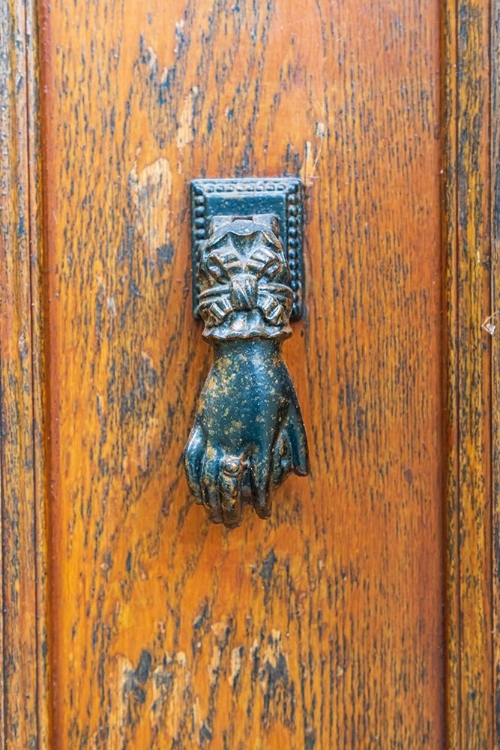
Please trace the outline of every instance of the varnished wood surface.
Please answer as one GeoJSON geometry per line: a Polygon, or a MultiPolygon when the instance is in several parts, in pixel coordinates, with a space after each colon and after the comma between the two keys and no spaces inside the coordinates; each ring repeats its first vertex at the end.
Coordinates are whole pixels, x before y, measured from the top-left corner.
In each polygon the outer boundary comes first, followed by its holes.
{"type": "Polygon", "coordinates": [[[0,5],[0,508],[1,526],[0,549],[1,571],[0,604],[0,747],[8,749],[45,747],[48,740],[48,675],[46,617],[46,556],[44,438],[42,315],[41,272],[43,264],[42,250],[40,189],[39,98],[36,15],[33,3],[10,0],[0,5]]]}
{"type": "Polygon", "coordinates": [[[491,337],[492,355],[492,387],[491,400],[492,436],[492,484],[491,488],[492,506],[492,594],[493,678],[493,689],[494,715],[493,720],[494,742],[496,747],[500,747],[500,712],[497,708],[500,704],[500,578],[496,572],[500,570],[500,506],[498,500],[500,496],[500,415],[498,407],[500,403],[500,353],[498,336],[500,319],[500,177],[498,166],[500,162],[500,2],[493,0],[491,10],[491,98],[490,121],[491,133],[490,172],[489,177],[490,183],[491,247],[491,313],[494,317],[496,335],[491,337]]]}
{"type": "Polygon", "coordinates": [[[53,747],[206,747],[223,748],[442,747],[444,733],[443,680],[441,315],[439,205],[439,3],[411,1],[298,4],[229,2],[68,2],[42,2],[43,42],[50,387],[51,656],[54,676],[53,747]],[[273,175],[300,173],[308,185],[308,221],[306,229],[307,315],[284,350],[305,416],[312,456],[312,477],[291,479],[276,495],[272,520],[264,524],[249,514],[242,528],[229,532],[211,526],[189,498],[180,458],[210,354],[191,316],[187,181],[198,176],[273,175]]]}
{"type": "Polygon", "coordinates": [[[444,6],[443,18],[442,102],[443,182],[442,192],[443,204],[442,238],[443,244],[443,301],[446,313],[443,335],[443,361],[445,398],[444,431],[446,450],[444,467],[445,493],[446,554],[445,558],[446,592],[445,625],[446,655],[446,738],[448,747],[460,747],[461,719],[460,620],[460,588],[457,567],[459,543],[459,527],[458,514],[460,479],[458,469],[458,363],[457,311],[458,303],[457,264],[457,223],[456,219],[457,199],[457,130],[456,126],[457,110],[457,22],[456,3],[452,0],[444,6]]]}
{"type": "MultiPolygon", "coordinates": [[[[403,425],[401,412],[390,408],[401,384],[391,369],[395,352],[414,352],[436,340],[436,320],[416,302],[410,320],[428,321],[412,341],[396,315],[416,283],[421,236],[411,199],[408,223],[391,213],[405,195],[432,196],[433,140],[420,140],[426,159],[409,168],[409,136],[416,112],[400,107],[394,76],[413,71],[419,94],[426,80],[436,86],[435,12],[428,9],[411,35],[416,9],[385,8],[360,32],[340,8],[304,16],[285,6],[269,8],[269,34],[245,34],[255,9],[220,5],[211,9],[179,8],[178,26],[154,5],[132,29],[130,9],[114,8],[97,53],[83,19],[92,10],[81,6],[76,18],[60,5],[58,23],[42,8],[43,76],[46,80],[46,185],[51,262],[45,265],[39,224],[38,63],[32,4],[2,5],[1,48],[1,358],[2,649],[0,742],[7,747],[144,746],[250,746],[440,746],[443,715],[438,682],[424,670],[442,670],[438,649],[435,580],[428,574],[439,548],[437,532],[422,564],[423,511],[436,496],[438,482],[419,478],[420,505],[408,494],[394,523],[394,456],[413,457],[414,439],[428,433],[434,405],[416,400],[417,387],[434,388],[432,357],[401,392],[420,420],[403,425]],[[209,360],[183,307],[159,311],[160,300],[186,301],[184,289],[173,294],[174,280],[187,285],[187,233],[181,226],[186,181],[206,169],[208,174],[300,172],[309,184],[309,273],[326,258],[327,272],[309,288],[305,344],[296,338],[287,349],[292,371],[299,380],[316,451],[313,484],[284,487],[275,521],[264,528],[254,520],[236,538],[200,524],[188,502],[177,460],[195,391],[209,360]],[[135,43],[140,25],[156,29],[148,84],[121,97],[122,139],[107,134],[116,127],[116,76],[98,77],[117,58],[125,37],[135,43]],[[47,651],[44,605],[44,480],[51,484],[53,622],[49,655],[55,667],[54,732],[47,738],[47,651]],[[173,347],[163,363],[168,376],[183,355],[183,375],[158,384],[155,368],[129,366],[157,321],[173,347]],[[122,289],[121,350],[114,352],[115,332],[108,318],[106,349],[101,351],[103,282],[91,296],[97,258],[107,281],[122,289]],[[219,110],[239,78],[260,104],[278,83],[280,91],[271,108],[252,107],[241,131],[230,109],[219,110]],[[413,252],[398,290],[377,272],[376,260],[400,261],[384,221],[413,252]],[[409,596],[428,580],[416,648],[394,643],[397,635],[412,636],[417,605],[409,596]],[[372,150],[390,127],[382,113],[398,113],[388,161],[372,150]],[[321,67],[289,31],[300,25],[311,47],[321,25],[321,67]],[[43,378],[42,305],[52,326],[47,345],[52,377],[43,378]],[[93,411],[80,404],[79,384],[91,402],[96,383],[108,386],[93,411]],[[376,378],[369,367],[390,329],[393,334],[376,378]],[[53,443],[49,465],[44,469],[44,442],[59,435],[62,414],[64,443],[53,443]],[[385,495],[383,519],[370,508],[368,491],[385,495]],[[378,416],[371,440],[363,430],[366,404],[378,416]],[[192,66],[207,68],[205,83],[221,83],[194,89],[192,66]],[[78,247],[79,278],[65,252],[68,238],[78,247]],[[385,473],[373,483],[378,457],[394,451],[385,473]],[[51,388],[50,426],[44,429],[44,385],[51,388]],[[114,376],[115,361],[134,385],[127,391],[114,376]],[[221,144],[232,149],[232,172],[219,157],[221,144]],[[41,295],[41,268],[52,272],[48,293],[41,295]],[[87,492],[87,506],[74,511],[70,500],[87,492]],[[363,215],[371,217],[362,240],[354,242],[363,215]],[[422,741],[417,729],[426,718],[432,730],[422,741]],[[132,129],[132,100],[144,119],[132,129]],[[56,60],[66,50],[73,89],[68,90],[67,64],[56,60]],[[342,41],[351,49],[329,65],[342,41]],[[375,230],[386,256],[373,254],[375,230]],[[93,147],[91,161],[73,147],[93,147]],[[406,554],[407,580],[396,564],[406,554]],[[145,133],[149,157],[139,164],[145,133]],[[133,336],[126,336],[127,315],[133,316],[133,336]],[[82,127],[75,101],[86,105],[82,127]],[[423,38],[425,65],[416,71],[423,38]],[[220,73],[229,49],[233,66],[220,73]],[[242,23],[228,27],[229,9],[242,23]],[[288,150],[280,152],[284,122],[288,150]],[[83,321],[77,330],[71,317],[76,311],[83,321]],[[415,659],[423,661],[420,685],[415,659]],[[302,529],[292,528],[302,510],[302,529]]],[[[447,3],[444,15],[441,78],[443,110],[445,265],[442,269],[447,322],[445,348],[447,482],[447,747],[481,748],[498,742],[494,696],[498,689],[497,611],[498,517],[498,418],[489,408],[489,390],[498,398],[498,344],[479,325],[499,308],[494,273],[490,305],[488,231],[491,226],[493,270],[498,267],[497,182],[498,131],[496,71],[498,7],[492,3],[491,61],[488,57],[489,9],[476,2],[447,3]],[[489,413],[495,450],[490,484],[489,413]]],[[[144,82],[132,46],[119,71],[144,82]]],[[[105,305],[112,318],[120,310],[112,296],[105,305]]],[[[95,7],[95,26],[109,12],[95,7]]],[[[422,259],[437,263],[429,245],[422,259]]],[[[153,356],[165,351],[155,339],[153,356]]]]}
{"type": "MultiPolygon", "coordinates": [[[[391,356],[435,341],[435,319],[417,304],[412,313],[428,324],[411,343],[397,316],[404,294],[415,289],[416,262],[413,254],[397,296],[394,284],[382,286],[378,316],[373,316],[373,289],[380,289],[370,233],[376,228],[388,261],[400,259],[383,226],[406,189],[428,198],[429,238],[438,226],[431,205],[434,141],[420,140],[427,160],[412,163],[407,136],[415,120],[415,91],[405,113],[390,82],[413,71],[421,101],[429,80],[436,112],[435,85],[441,80],[443,152],[443,302],[446,310],[444,443],[446,464],[447,747],[480,748],[499,742],[494,710],[498,685],[498,589],[494,574],[498,564],[498,420],[489,398],[498,399],[498,343],[479,326],[499,309],[495,271],[498,265],[497,191],[498,5],[449,1],[442,15],[442,57],[436,74],[436,12],[427,6],[416,27],[417,9],[381,8],[358,40],[354,20],[336,7],[304,17],[285,5],[269,6],[266,22],[245,6],[180,7],[176,24],[156,5],[131,13],[129,7],[95,7],[95,28],[102,16],[118,24],[101,32],[99,54],[91,40],[91,10],[82,6],[73,21],[62,4],[52,14],[41,5],[43,62],[39,70],[32,4],[8,3],[3,6],[0,45],[2,110],[0,399],[1,403],[2,608],[0,742],[7,747],[273,746],[441,746],[443,713],[437,678],[419,685],[419,704],[411,700],[417,683],[415,658],[441,672],[435,611],[439,596],[427,586],[416,650],[393,646],[397,635],[412,634],[416,604],[408,605],[409,581],[392,565],[397,543],[421,541],[424,498],[409,517],[418,523],[413,537],[407,534],[408,494],[388,536],[397,484],[375,483],[386,499],[383,519],[366,514],[378,453],[373,442],[386,435],[388,450],[399,449],[404,436],[389,435],[383,412],[399,383],[391,369],[391,356]],[[187,285],[186,246],[182,193],[190,176],[280,172],[300,173],[309,185],[310,270],[328,253],[327,274],[309,288],[309,319],[287,349],[293,375],[299,375],[315,440],[316,473],[305,494],[300,482],[282,489],[276,521],[263,529],[253,520],[237,539],[197,525],[173,451],[174,420],[184,424],[210,355],[202,352],[185,311],[176,308],[176,331],[155,296],[163,284],[168,301],[175,282],[187,285]],[[101,281],[94,299],[87,291],[96,263],[98,257],[108,279],[123,291],[121,320],[131,314],[136,334],[114,353],[115,329],[107,321],[107,345],[98,374],[92,364],[102,331],[101,281]],[[116,361],[132,380],[141,338],[156,324],[169,334],[175,348],[161,361],[171,373],[175,359],[184,354],[183,375],[159,386],[154,367],[136,368],[136,387],[121,392],[112,367],[116,361]],[[124,39],[132,40],[152,26],[157,63],[139,39],[140,60],[150,65],[149,84],[137,90],[137,54],[119,63],[124,39]],[[45,633],[45,496],[51,501],[52,622],[50,650],[45,633]],[[371,443],[364,432],[359,393],[342,388],[342,373],[346,384],[367,382],[362,396],[379,417],[371,443]],[[361,351],[371,354],[396,320],[390,353],[373,379],[361,351]],[[120,242],[95,252],[101,229],[89,222],[95,203],[106,228],[116,221],[121,228],[120,242]],[[45,177],[41,183],[38,132],[38,75],[45,79],[45,177]],[[105,382],[107,398],[95,407],[101,430],[97,460],[95,413],[80,405],[76,381],[87,395],[105,382]],[[380,159],[373,147],[389,128],[391,111],[399,115],[389,160],[380,159]],[[78,332],[95,332],[87,347],[73,330],[71,351],[63,345],[74,312],[84,313],[78,332]],[[47,666],[55,664],[52,739],[47,735],[47,666]],[[80,205],[88,220],[74,232],[74,185],[84,194],[88,181],[94,204],[85,195],[80,205]],[[237,130],[232,107],[219,110],[224,97],[244,105],[244,130],[237,130]],[[39,208],[44,199],[51,260],[44,261],[39,208]],[[88,506],[71,517],[67,502],[73,482],[88,506]],[[52,377],[44,377],[43,304],[51,327],[45,341],[52,377]],[[112,69],[132,85],[127,96],[112,91],[112,69]],[[102,140],[116,125],[116,96],[121,103],[121,138],[102,140]],[[122,431],[115,395],[124,393],[128,426],[122,431]],[[154,311],[146,329],[129,299],[154,311]],[[135,281],[133,260],[141,260],[147,301],[135,281]],[[341,296],[341,315],[322,323],[320,302],[335,311],[341,296]],[[81,250],[76,267],[64,251],[69,236],[81,250]],[[80,417],[79,449],[68,427],[71,412],[80,417]],[[359,314],[373,326],[350,342],[359,314]],[[380,595],[389,579],[403,609],[380,595]],[[355,287],[361,260],[370,273],[367,287],[355,287]],[[349,490],[366,515],[349,517],[349,490]],[[231,148],[232,171],[218,157],[221,144],[231,148]],[[427,737],[409,733],[426,718],[432,728],[427,737]],[[358,212],[372,217],[358,246],[352,238],[362,236],[358,212]],[[301,530],[293,529],[305,498],[310,501],[301,530]],[[418,71],[413,52],[426,40],[423,66],[418,71]],[[129,130],[133,101],[144,121],[129,130]],[[167,405],[162,431],[155,444],[156,418],[167,405]],[[300,24],[309,41],[298,46],[293,30],[300,24]],[[61,414],[66,416],[65,443],[57,442],[61,414]],[[309,65],[319,26],[321,52],[309,65]],[[49,287],[41,294],[42,271],[51,271],[49,287]],[[316,334],[313,344],[296,341],[299,333],[316,334]],[[140,514],[146,502],[159,507],[160,513],[140,514]],[[337,179],[326,201],[320,187],[337,179]],[[86,274],[75,293],[75,268],[86,274]],[[179,329],[189,326],[190,340],[182,344],[179,329]],[[245,81],[245,99],[236,90],[235,79],[245,81]],[[51,388],[51,409],[44,405],[44,388],[51,388]],[[357,165],[372,164],[371,181],[357,165]],[[392,319],[380,312],[393,299],[392,319]],[[244,36],[255,16],[258,32],[244,36]],[[84,147],[73,162],[72,142],[84,147]],[[193,85],[192,65],[204,83],[193,85]],[[85,104],[82,129],[76,105],[85,104]],[[170,390],[187,401],[183,411],[170,390]],[[394,703],[403,684],[406,700],[394,703]],[[356,577],[343,562],[357,563],[356,577]],[[271,108],[262,107],[276,87],[271,108]],[[356,171],[356,183],[340,179],[356,171]],[[83,154],[91,144],[93,165],[83,154]],[[121,555],[126,573],[113,563],[121,555]],[[62,205],[63,229],[56,225],[62,205]],[[95,523],[93,555],[89,537],[95,523]]],[[[412,401],[419,385],[435,383],[432,357],[405,395],[425,419],[406,430],[408,456],[432,422],[432,405],[412,401]]],[[[410,223],[391,219],[390,230],[414,249],[417,220],[410,200],[410,223]]],[[[432,516],[438,546],[425,549],[424,581],[439,546],[439,516],[432,516]]],[[[435,499],[438,481],[422,485],[435,499]]],[[[116,318],[115,297],[105,307],[116,318]]],[[[416,578],[421,556],[409,567],[416,578]]]]}
{"type": "Polygon", "coordinates": [[[491,313],[494,317],[496,335],[491,337],[492,358],[491,360],[492,370],[491,413],[492,423],[492,484],[491,488],[492,506],[492,588],[493,688],[494,716],[493,728],[495,747],[500,746],[500,712],[497,708],[500,704],[500,578],[494,573],[500,569],[500,507],[498,501],[500,494],[500,423],[498,405],[500,401],[500,353],[498,342],[500,307],[500,289],[499,285],[500,271],[500,183],[498,165],[500,161],[500,104],[499,93],[500,71],[500,2],[494,0],[491,7],[491,20],[490,51],[491,55],[490,80],[491,91],[490,118],[491,135],[490,154],[489,194],[491,222],[490,226],[491,244],[491,313]]]}
{"type": "Polygon", "coordinates": [[[447,374],[448,470],[446,514],[447,522],[447,659],[448,663],[447,702],[448,747],[465,749],[489,747],[498,746],[495,661],[497,617],[494,612],[493,585],[497,576],[498,554],[492,547],[494,527],[498,536],[497,491],[492,493],[491,434],[491,416],[496,420],[496,411],[491,406],[491,347],[497,344],[482,326],[496,309],[491,294],[493,282],[490,231],[496,232],[489,216],[496,211],[490,186],[497,160],[490,150],[497,140],[497,121],[491,112],[490,95],[495,91],[491,55],[498,55],[494,37],[489,37],[490,11],[499,12],[494,2],[492,8],[481,2],[457,2],[451,0],[445,5],[443,103],[445,115],[444,128],[446,189],[443,227],[447,251],[445,299],[447,303],[447,374]]]}
{"type": "MultiPolygon", "coordinates": [[[[136,452],[132,483],[126,468],[115,469],[123,481],[122,493],[115,491],[113,518],[105,501],[100,516],[91,506],[100,495],[89,495],[93,519],[67,525],[71,479],[81,491],[86,468],[93,471],[89,486],[103,491],[110,454],[118,467],[116,456],[119,430],[114,372],[97,380],[91,361],[82,381],[90,393],[96,383],[107,382],[98,467],[94,465],[95,426],[87,432],[86,414],[93,414],[79,405],[74,376],[56,359],[65,360],[64,339],[71,313],[57,312],[54,298],[67,303],[75,289],[69,266],[60,297],[58,259],[63,260],[70,210],[64,209],[65,229],[58,230],[54,209],[65,202],[52,181],[55,173],[63,186],[78,177],[80,189],[113,147],[81,132],[73,109],[61,120],[61,101],[69,94],[53,58],[65,46],[56,46],[49,14],[41,12],[45,61],[39,70],[33,5],[13,2],[3,4],[0,29],[0,316],[2,586],[0,744],[7,747],[269,746],[312,747],[442,746],[440,730],[410,737],[415,721],[442,719],[436,680],[429,682],[425,669],[440,663],[427,649],[436,596],[425,595],[417,649],[393,646],[398,635],[412,633],[416,603],[408,607],[408,583],[395,563],[397,546],[409,540],[407,554],[415,554],[424,528],[418,508],[407,515],[410,498],[403,493],[403,504],[391,534],[389,530],[397,487],[389,463],[375,490],[384,493],[384,516],[367,536],[373,515],[349,518],[349,490],[365,513],[378,453],[373,442],[385,436],[382,447],[399,450],[403,437],[389,434],[382,410],[400,384],[390,369],[393,355],[435,340],[431,320],[417,307],[421,322],[429,322],[412,344],[396,315],[405,294],[415,288],[415,257],[396,296],[393,283],[381,287],[380,303],[395,301],[394,319],[377,312],[361,341],[348,342],[360,314],[365,322],[380,282],[369,255],[370,286],[350,288],[373,240],[365,237],[357,254],[342,256],[346,242],[361,232],[353,206],[366,215],[382,211],[367,227],[382,234],[388,205],[398,205],[404,188],[429,186],[421,162],[409,170],[408,138],[395,138],[390,161],[368,156],[385,111],[399,114],[398,122],[408,137],[415,113],[395,108],[397,89],[385,85],[407,67],[417,75],[430,73],[433,57],[416,73],[415,50],[428,51],[436,41],[428,5],[417,29],[407,22],[417,18],[416,9],[399,14],[396,3],[376,12],[379,39],[370,53],[374,21],[351,48],[352,63],[337,89],[333,73],[346,70],[345,55],[328,68],[332,47],[357,36],[352,18],[342,17],[341,8],[322,11],[322,43],[329,52],[323,68],[311,64],[302,47],[293,52],[299,62],[292,68],[281,54],[282,91],[270,113],[254,106],[243,133],[222,119],[222,135],[206,135],[220,119],[216,96],[206,104],[204,90],[191,91],[196,108],[178,108],[179,95],[165,92],[189,86],[188,66],[170,67],[171,76],[149,78],[159,91],[157,101],[141,97],[139,111],[148,108],[148,123],[159,123],[168,99],[171,130],[163,146],[157,129],[152,137],[168,161],[139,172],[134,164],[126,184],[130,185],[124,210],[121,194],[105,222],[124,220],[133,240],[136,231],[144,241],[139,257],[144,262],[149,232],[162,238],[184,231],[171,218],[183,215],[161,201],[171,201],[176,178],[160,181],[175,154],[185,182],[198,167],[217,173],[211,139],[223,138],[235,154],[243,154],[233,172],[300,171],[310,186],[310,263],[312,269],[327,248],[336,252],[330,274],[309,290],[309,317],[302,332],[317,334],[313,344],[292,341],[287,352],[295,375],[308,374],[301,381],[309,413],[309,429],[315,433],[316,472],[306,498],[300,483],[282,490],[280,500],[292,502],[261,535],[255,521],[236,539],[195,524],[189,504],[178,505],[184,482],[172,457],[174,448],[161,436],[156,464],[151,469],[150,420],[165,404],[172,406],[164,424],[171,425],[177,412],[171,395],[159,390],[153,372],[138,370],[128,427],[118,448],[127,460],[127,435],[136,452]],[[362,392],[367,406],[375,406],[378,420],[371,443],[362,431],[364,413],[352,390],[342,394],[342,373],[349,384],[370,371],[358,347],[373,355],[377,344],[397,320],[390,355],[362,392]],[[51,508],[53,617],[50,650],[46,642],[44,498],[57,499],[61,506],[51,508]],[[289,151],[252,154],[250,137],[259,123],[270,143],[280,143],[279,107],[288,105],[298,132],[289,124],[289,151]],[[38,75],[42,72],[53,107],[46,107],[46,172],[41,183],[38,139],[38,75]],[[80,154],[77,167],[62,159],[71,152],[69,145],[55,154],[63,129],[94,143],[94,165],[88,165],[80,154]],[[75,441],[50,447],[61,415],[80,415],[80,450],[69,459],[75,441]],[[368,207],[367,191],[381,173],[404,170],[402,179],[368,207]],[[46,262],[39,220],[44,188],[50,239],[66,231],[53,246],[51,263],[46,262]],[[346,297],[338,319],[310,318],[313,304],[346,297]],[[161,518],[141,514],[144,496],[158,508],[156,472],[172,477],[162,487],[161,518]],[[372,180],[358,173],[355,189],[338,179],[357,165],[372,164],[372,180]],[[53,378],[44,377],[43,305],[53,329],[46,338],[53,378]],[[335,174],[335,199],[327,213],[321,188],[335,174]],[[114,568],[113,546],[127,546],[125,573],[114,568]],[[299,534],[290,525],[300,514],[299,499],[312,501],[299,534]],[[56,667],[54,699],[48,701],[47,668],[51,659],[56,667]],[[337,452],[332,419],[325,424],[317,401],[327,415],[340,414],[337,452]],[[315,124],[316,142],[304,140],[311,116],[328,115],[315,124]],[[424,660],[418,704],[415,704],[416,658],[424,660]],[[368,120],[356,92],[372,90],[368,120]],[[308,108],[294,109],[298,88],[309,93],[308,108]],[[119,542],[120,503],[123,516],[135,516],[119,542]],[[389,581],[402,607],[398,611],[382,585],[389,581]],[[49,740],[46,712],[50,703],[56,724],[49,740]],[[81,636],[61,636],[73,617],[81,636]],[[71,545],[72,536],[88,533],[78,541],[83,554],[79,560],[71,545]],[[314,361],[327,399],[317,395],[314,361]],[[53,278],[42,295],[43,271],[52,270],[53,278]],[[44,405],[44,387],[52,388],[52,409],[44,405]],[[111,553],[99,564],[99,554],[108,538],[111,553]],[[346,218],[342,196],[355,193],[346,218]],[[87,540],[95,522],[94,556],[87,540]],[[339,502],[334,504],[328,491],[340,488],[339,502]],[[409,536],[408,520],[421,522],[409,536]],[[140,222],[128,223],[130,206],[140,222]],[[405,52],[394,66],[394,50],[405,52]],[[45,429],[44,418],[49,415],[52,428],[45,429]],[[203,119],[206,105],[214,117],[203,119]]],[[[446,316],[447,747],[472,749],[499,745],[495,711],[498,692],[498,2],[488,7],[473,0],[445,5],[441,68],[444,265],[441,267],[446,316]],[[479,328],[489,318],[497,325],[491,335],[479,328]]],[[[213,39],[205,35],[195,63],[207,70],[206,81],[222,80],[221,95],[242,72],[237,65],[221,77],[216,39],[226,35],[229,11],[249,20],[255,9],[217,5],[196,12],[188,6],[176,27],[177,44],[193,51],[193,34],[200,18],[216,31],[213,39]]],[[[276,51],[258,64],[259,43],[274,40],[278,16],[278,51],[288,50],[286,34],[300,24],[314,41],[314,15],[298,18],[296,11],[281,5],[269,7],[269,35],[251,37],[241,59],[247,63],[247,92],[254,63],[262,74],[254,101],[265,101],[278,69],[276,51]]],[[[92,97],[109,43],[116,37],[107,30],[97,56],[88,29],[82,49],[89,49],[94,63],[87,69],[85,54],[73,57],[74,95],[92,97]]],[[[80,271],[89,270],[77,291],[84,331],[99,319],[99,296],[86,299],[95,248],[81,258],[80,271]]],[[[84,358],[92,360],[101,327],[87,348],[74,337],[69,362],[81,374],[84,358]]],[[[73,26],[55,25],[73,53],[88,9],[81,7],[73,26]]],[[[122,129],[120,158],[104,167],[109,176],[119,164],[130,162],[131,133],[122,129]]],[[[400,218],[391,225],[402,241],[415,237],[414,201],[408,225],[400,218]]],[[[163,18],[161,33],[174,29],[163,8],[149,7],[144,29],[163,18]]],[[[414,451],[414,436],[424,435],[430,422],[405,424],[408,456],[414,451]]],[[[116,359],[129,374],[127,356],[136,354],[141,324],[134,318],[136,335],[116,359]]],[[[133,39],[130,7],[120,8],[118,37],[133,39]]],[[[419,373],[406,396],[410,407],[419,385],[430,384],[431,363],[419,373]]],[[[207,354],[199,354],[194,340],[174,351],[194,356],[194,366],[207,367],[207,354]]],[[[159,315],[153,295],[139,305],[152,305],[155,321],[171,332],[167,312],[159,315]]],[[[174,262],[177,244],[168,242],[153,258],[174,262]]],[[[390,233],[381,244],[388,261],[398,258],[390,233]]],[[[159,31],[153,42],[182,61],[174,42],[163,48],[159,31]]],[[[108,247],[101,259],[130,260],[127,270],[134,271],[130,255],[111,255],[108,247]]],[[[160,266],[157,280],[173,282],[173,270],[160,266]]],[[[227,49],[238,49],[237,25],[232,27],[227,49]]],[[[123,283],[116,266],[106,269],[116,285],[123,283]]],[[[112,328],[103,362],[112,361],[112,328]]],[[[181,383],[178,394],[187,395],[189,408],[195,396],[181,383]]],[[[421,557],[409,561],[416,580],[421,557]]],[[[95,9],[96,22],[107,15],[104,6],[95,9]]],[[[106,112],[96,100],[93,119],[106,112]]],[[[142,295],[131,281],[128,288],[135,298],[142,295]]],[[[105,104],[112,109],[112,92],[106,90],[105,104]]],[[[111,210],[98,191],[97,205],[111,210]]],[[[432,414],[418,403],[417,416],[432,414]]],[[[354,7],[361,19],[365,18],[363,4],[354,7]]],[[[428,170],[432,159],[424,139],[428,170]]],[[[188,277],[180,260],[181,282],[188,277]]],[[[106,119],[94,131],[107,129],[106,119]]]]}

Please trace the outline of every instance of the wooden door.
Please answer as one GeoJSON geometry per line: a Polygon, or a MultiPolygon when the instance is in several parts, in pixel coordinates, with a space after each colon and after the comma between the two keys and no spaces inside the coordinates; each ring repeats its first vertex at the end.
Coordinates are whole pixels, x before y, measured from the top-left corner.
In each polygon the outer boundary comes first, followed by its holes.
{"type": "Polygon", "coordinates": [[[312,2],[225,0],[118,1],[6,0],[0,11],[1,159],[1,318],[0,339],[2,578],[0,737],[5,748],[308,748],[488,748],[499,742],[496,728],[498,516],[495,491],[498,487],[495,332],[497,241],[495,159],[498,150],[497,71],[499,4],[467,0],[312,2]],[[311,455],[310,477],[292,477],[275,493],[272,517],[264,522],[248,511],[240,528],[231,531],[211,524],[189,495],[181,458],[211,354],[191,313],[189,181],[198,177],[301,176],[306,188],[305,257],[305,314],[284,350],[304,414],[311,455]]]}

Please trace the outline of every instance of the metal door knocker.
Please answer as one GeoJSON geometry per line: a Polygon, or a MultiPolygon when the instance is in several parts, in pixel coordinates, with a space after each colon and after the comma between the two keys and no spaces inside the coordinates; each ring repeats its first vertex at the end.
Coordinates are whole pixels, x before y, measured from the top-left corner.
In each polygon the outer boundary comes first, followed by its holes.
{"type": "Polygon", "coordinates": [[[296,178],[249,179],[239,180],[196,180],[191,183],[192,217],[193,306],[195,316],[205,322],[203,336],[214,346],[214,360],[199,399],[194,423],[185,450],[185,464],[189,486],[197,502],[204,505],[211,520],[233,528],[241,524],[244,504],[251,504],[261,518],[269,517],[271,510],[271,489],[278,486],[291,471],[303,476],[308,473],[307,439],[295,390],[281,353],[282,341],[291,335],[290,320],[299,319],[302,311],[302,183],[296,178]]]}

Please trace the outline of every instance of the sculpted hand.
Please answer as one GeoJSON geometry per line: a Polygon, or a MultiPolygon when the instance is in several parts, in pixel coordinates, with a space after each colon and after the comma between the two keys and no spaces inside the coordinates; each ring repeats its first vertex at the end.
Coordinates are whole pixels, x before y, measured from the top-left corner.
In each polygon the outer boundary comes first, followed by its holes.
{"type": "Polygon", "coordinates": [[[197,502],[204,505],[211,520],[233,528],[241,523],[244,504],[251,504],[260,518],[267,518],[271,511],[271,488],[280,484],[289,473],[307,474],[308,465],[306,436],[294,388],[281,354],[282,341],[290,335],[289,321],[293,298],[288,266],[278,234],[279,228],[275,216],[261,215],[243,218],[219,217],[203,247],[200,268],[199,311],[205,322],[204,335],[214,347],[214,361],[201,394],[195,420],[185,451],[185,463],[189,486],[197,502]]]}
{"type": "Polygon", "coordinates": [[[281,355],[281,344],[272,341],[255,340],[229,342],[217,345],[214,361],[201,395],[199,409],[185,450],[185,461],[189,485],[198,503],[204,505],[211,520],[233,528],[241,523],[244,504],[250,503],[261,518],[267,518],[271,511],[271,488],[280,484],[291,471],[303,475],[308,471],[306,437],[294,388],[281,355]]]}

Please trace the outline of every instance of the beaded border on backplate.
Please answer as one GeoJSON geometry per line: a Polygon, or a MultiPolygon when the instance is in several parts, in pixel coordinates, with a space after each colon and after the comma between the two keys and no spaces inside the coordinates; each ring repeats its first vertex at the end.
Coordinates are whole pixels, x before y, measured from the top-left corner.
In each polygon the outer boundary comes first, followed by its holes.
{"type": "Polygon", "coordinates": [[[303,291],[302,196],[303,186],[298,178],[280,178],[212,179],[195,180],[191,182],[191,211],[193,294],[193,313],[199,320],[198,303],[199,288],[198,281],[198,273],[203,243],[206,239],[210,216],[206,212],[207,196],[215,193],[231,197],[236,193],[244,197],[245,194],[252,195],[256,193],[286,193],[286,234],[287,240],[286,255],[291,277],[290,285],[293,293],[291,320],[301,319],[303,308],[303,291]]]}

